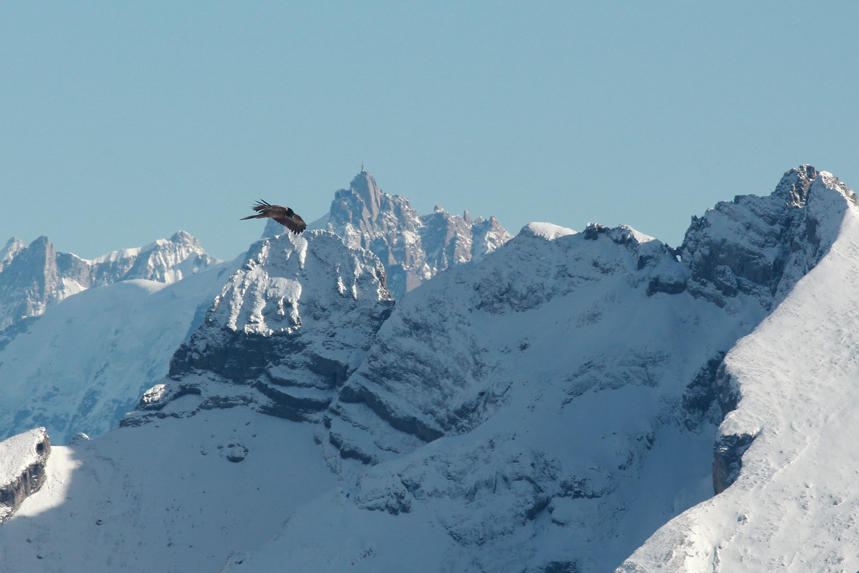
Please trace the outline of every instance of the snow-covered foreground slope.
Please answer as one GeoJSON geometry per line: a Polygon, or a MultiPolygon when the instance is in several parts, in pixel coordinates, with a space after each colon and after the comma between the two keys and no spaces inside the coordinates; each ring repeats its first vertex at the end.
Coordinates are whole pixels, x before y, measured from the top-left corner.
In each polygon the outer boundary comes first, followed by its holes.
{"type": "MultiPolygon", "coordinates": [[[[757,394],[745,388],[742,376],[758,379],[759,356],[791,334],[772,327],[785,308],[815,306],[822,314],[830,301],[806,301],[806,283],[835,263],[854,226],[856,197],[833,177],[805,166],[786,173],[773,195],[737,197],[694,219],[683,245],[675,250],[628,228],[591,225],[581,234],[549,224],[530,224],[517,237],[472,265],[451,268],[392,303],[379,259],[323,230],[275,237],[255,244],[214,302],[203,323],[174,355],[168,376],[146,393],[122,427],[94,440],[53,450],[47,482],[0,528],[0,551],[13,571],[87,570],[266,571],[518,571],[560,573],[612,570],[666,522],[699,503],[672,524],[741,490],[746,474],[778,477],[778,469],[748,462],[767,434],[757,435],[738,473],[741,452],[767,416],[784,417],[790,432],[790,411],[768,406],[771,387],[757,394]],[[744,359],[744,348],[762,334],[760,346],[744,359]],[[736,347],[775,308],[776,314],[736,347]],[[714,485],[723,493],[711,501],[714,485]]],[[[797,359],[814,340],[774,351],[774,367],[797,359]]],[[[810,353],[813,368],[826,369],[825,355],[810,353]]],[[[695,540],[716,530],[706,519],[695,540]]],[[[850,508],[848,491],[838,503],[850,508]]]]}
{"type": "Polygon", "coordinates": [[[4,572],[62,571],[219,572],[231,555],[254,550],[273,535],[298,506],[338,485],[335,476],[328,470],[313,437],[313,427],[267,416],[245,409],[211,411],[189,419],[169,418],[146,427],[117,429],[99,438],[64,447],[53,447],[47,465],[47,478],[39,492],[26,499],[12,519],[0,527],[0,563],[4,572]],[[240,463],[228,460],[231,451],[245,457],[240,463]]]}
{"type": "Polygon", "coordinates": [[[87,290],[51,308],[0,349],[0,439],[39,425],[46,426],[54,444],[65,444],[77,431],[96,436],[116,427],[123,415],[134,408],[142,393],[167,374],[171,355],[202,320],[205,311],[238,263],[214,266],[170,284],[148,280],[127,280],[87,290]]]}
{"type": "Polygon", "coordinates": [[[856,571],[859,567],[859,529],[855,523],[859,508],[856,485],[859,474],[859,415],[859,353],[859,290],[859,219],[853,206],[840,223],[838,238],[826,257],[796,287],[768,319],[749,336],[740,341],[726,357],[722,385],[740,395],[739,407],[728,415],[720,428],[723,444],[733,437],[744,437],[748,448],[742,456],[742,468],[736,481],[722,493],[688,511],[661,528],[620,569],[628,572],[659,571],[698,572],[723,571],[856,571]]]}

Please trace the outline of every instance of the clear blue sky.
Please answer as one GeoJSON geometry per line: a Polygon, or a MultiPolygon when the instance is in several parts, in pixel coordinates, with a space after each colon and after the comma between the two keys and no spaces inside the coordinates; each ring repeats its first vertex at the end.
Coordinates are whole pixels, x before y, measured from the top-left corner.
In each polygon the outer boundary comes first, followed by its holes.
{"type": "Polygon", "coordinates": [[[58,250],[90,258],[111,250],[142,245],[182,229],[198,237],[209,252],[218,258],[234,258],[262,233],[262,222],[238,220],[258,198],[290,206],[310,222],[327,211],[335,190],[347,186],[363,162],[385,192],[408,196],[419,213],[429,213],[437,202],[449,211],[496,216],[513,234],[530,221],[547,221],[581,230],[588,221],[628,225],[677,246],[692,216],[739,193],[769,194],[784,171],[803,162],[834,173],[850,186],[859,189],[859,3],[770,1],[554,2],[151,2],[6,2],[0,20],[0,244],[13,235],[27,242],[47,234],[58,250]]]}

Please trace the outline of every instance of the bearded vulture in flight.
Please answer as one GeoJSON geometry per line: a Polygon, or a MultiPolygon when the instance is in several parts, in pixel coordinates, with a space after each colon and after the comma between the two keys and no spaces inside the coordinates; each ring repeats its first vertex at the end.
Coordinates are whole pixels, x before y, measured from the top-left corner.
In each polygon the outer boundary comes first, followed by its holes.
{"type": "Polygon", "coordinates": [[[277,205],[271,205],[264,201],[260,200],[253,208],[258,214],[242,218],[241,220],[256,218],[271,218],[284,226],[290,231],[297,235],[303,232],[306,227],[306,222],[290,208],[277,205]]]}

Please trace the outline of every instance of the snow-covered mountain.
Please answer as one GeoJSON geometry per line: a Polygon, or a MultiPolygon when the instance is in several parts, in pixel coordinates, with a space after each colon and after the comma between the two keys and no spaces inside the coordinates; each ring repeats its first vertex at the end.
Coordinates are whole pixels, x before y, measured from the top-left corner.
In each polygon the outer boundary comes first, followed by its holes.
{"type": "MultiPolygon", "coordinates": [[[[160,240],[144,247],[113,252],[90,261],[56,251],[44,236],[27,246],[13,237],[0,253],[0,318],[7,327],[0,330],[0,439],[37,426],[46,426],[55,444],[65,444],[77,431],[96,436],[116,426],[123,415],[137,403],[142,392],[165,374],[173,352],[201,321],[206,309],[241,259],[225,267],[207,255],[195,238],[181,231],[168,240],[160,240]],[[49,314],[39,322],[33,320],[72,295],[94,287],[102,287],[49,314]]],[[[365,171],[356,177],[350,190],[339,191],[328,216],[316,226],[333,229],[328,220],[347,220],[349,208],[358,213],[371,209],[375,215],[354,218],[357,228],[346,222],[339,229],[354,242],[371,237],[376,248],[401,243],[413,232],[418,241],[409,252],[407,269],[419,260],[427,277],[448,266],[479,258],[510,238],[495,220],[473,222],[438,210],[432,215],[420,218],[403,197],[386,195],[377,188],[371,175],[365,171]]],[[[397,257],[387,257],[388,281],[404,268],[397,257]]],[[[281,234],[284,227],[270,220],[265,234],[281,234]]]]}
{"type": "Polygon", "coordinates": [[[215,300],[202,325],[173,355],[168,378],[143,395],[139,408],[122,421],[125,426],[137,425],[166,416],[188,417],[206,409],[242,406],[289,420],[318,422],[346,379],[364,359],[375,334],[391,312],[394,303],[384,284],[384,268],[372,252],[349,249],[338,237],[326,231],[313,231],[297,237],[288,233],[253,244],[241,269],[234,273],[215,300]],[[194,399],[177,399],[193,394],[194,399]]]}
{"type": "MultiPolygon", "coordinates": [[[[350,188],[337,191],[329,212],[325,217],[309,225],[309,229],[326,229],[340,236],[349,247],[367,249],[377,255],[386,269],[388,290],[396,299],[446,269],[482,259],[487,254],[497,249],[512,237],[493,215],[488,221],[480,217],[472,220],[467,210],[462,216],[452,215],[437,205],[431,215],[420,215],[411,207],[408,199],[402,196],[383,193],[369,172],[363,170],[351,180],[350,188]]],[[[271,237],[283,232],[282,226],[270,219],[262,237],[271,237]]]]}
{"type": "Polygon", "coordinates": [[[327,564],[340,560],[357,570],[389,569],[417,554],[427,571],[464,570],[607,571],[634,550],[663,521],[712,495],[712,446],[722,413],[707,380],[725,352],[754,327],[803,274],[828,252],[854,195],[806,167],[788,173],[771,197],[740,197],[718,206],[692,225],[676,261],[673,250],[627,228],[609,229],[595,225],[578,234],[542,224],[529,226],[500,251],[472,269],[453,269],[403,298],[379,332],[366,360],[342,387],[320,440],[340,456],[378,465],[356,478],[347,503],[336,491],[293,516],[278,539],[235,570],[265,571],[284,559],[305,569],[340,570],[327,564]],[[356,529],[362,532],[353,554],[344,556],[356,529]],[[734,226],[748,227],[749,233],[731,233],[734,226]],[[410,535],[397,534],[409,522],[410,535]],[[430,443],[414,447],[414,437],[430,443]]]}
{"type": "Polygon", "coordinates": [[[168,240],[160,240],[142,248],[117,251],[91,261],[56,252],[43,237],[27,247],[13,240],[7,246],[15,255],[0,275],[0,282],[6,289],[5,308],[25,309],[32,314],[0,331],[0,439],[37,426],[46,426],[55,444],[65,444],[77,431],[97,435],[116,427],[123,415],[135,406],[141,394],[166,374],[172,353],[203,319],[204,313],[239,262],[223,264],[205,254],[196,239],[181,231],[168,240]]]}
{"type": "Polygon", "coordinates": [[[43,314],[47,308],[56,304],[68,297],[90,288],[125,280],[142,279],[169,284],[216,263],[215,259],[206,254],[197,240],[186,232],[179,231],[168,240],[159,240],[144,247],[111,252],[94,260],[84,260],[72,254],[56,252],[47,237],[40,237],[27,246],[14,236],[0,251],[0,330],[21,320],[43,314]]]}
{"type": "Polygon", "coordinates": [[[859,271],[859,223],[856,196],[827,173],[817,176],[807,193],[808,211],[816,213],[810,235],[815,237],[838,236],[824,258],[755,331],[731,349],[712,382],[721,402],[726,402],[730,410],[720,427],[714,453],[714,485],[719,494],[665,524],[619,568],[624,572],[667,571],[699,572],[756,571],[856,571],[859,567],[859,533],[854,523],[859,504],[855,491],[857,464],[857,422],[859,366],[855,350],[859,344],[859,297],[855,284],[859,271]]]}
{"type": "Polygon", "coordinates": [[[236,265],[223,263],[168,285],[143,279],[127,280],[85,291],[52,308],[36,321],[20,323],[27,329],[18,333],[0,349],[0,437],[4,438],[36,426],[46,426],[54,444],[66,444],[75,433],[82,432],[95,436],[116,427],[123,416],[134,407],[143,392],[167,374],[171,355],[202,320],[205,312],[236,265]]]}
{"type": "MultiPolygon", "coordinates": [[[[222,289],[200,325],[175,353],[168,376],[147,391],[120,428],[95,439],[51,448],[41,489],[27,498],[0,530],[0,556],[9,571],[93,570],[258,571],[522,571],[548,573],[609,571],[621,564],[627,572],[670,566],[679,571],[768,570],[787,564],[813,563],[812,570],[845,570],[859,565],[845,552],[859,543],[852,520],[851,406],[854,374],[852,290],[859,239],[856,196],[831,175],[804,166],[787,172],[771,196],[739,196],[696,218],[678,250],[626,227],[591,225],[581,233],[544,223],[529,224],[515,238],[464,265],[453,265],[394,301],[385,286],[385,267],[373,253],[324,229],[260,240],[222,289]]],[[[377,232],[385,218],[349,207],[358,241],[377,232]]],[[[390,237],[410,237],[402,228],[379,243],[400,248],[390,237]]]]}

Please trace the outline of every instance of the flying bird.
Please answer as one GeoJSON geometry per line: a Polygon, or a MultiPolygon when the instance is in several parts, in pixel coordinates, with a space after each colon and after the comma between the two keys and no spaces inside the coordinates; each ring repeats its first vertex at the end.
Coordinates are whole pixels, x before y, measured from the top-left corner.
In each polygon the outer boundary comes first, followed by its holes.
{"type": "Polygon", "coordinates": [[[290,231],[297,235],[303,232],[306,227],[305,221],[290,208],[277,205],[271,205],[264,201],[260,200],[253,208],[258,214],[242,218],[241,220],[256,218],[271,218],[284,226],[290,231]]]}

